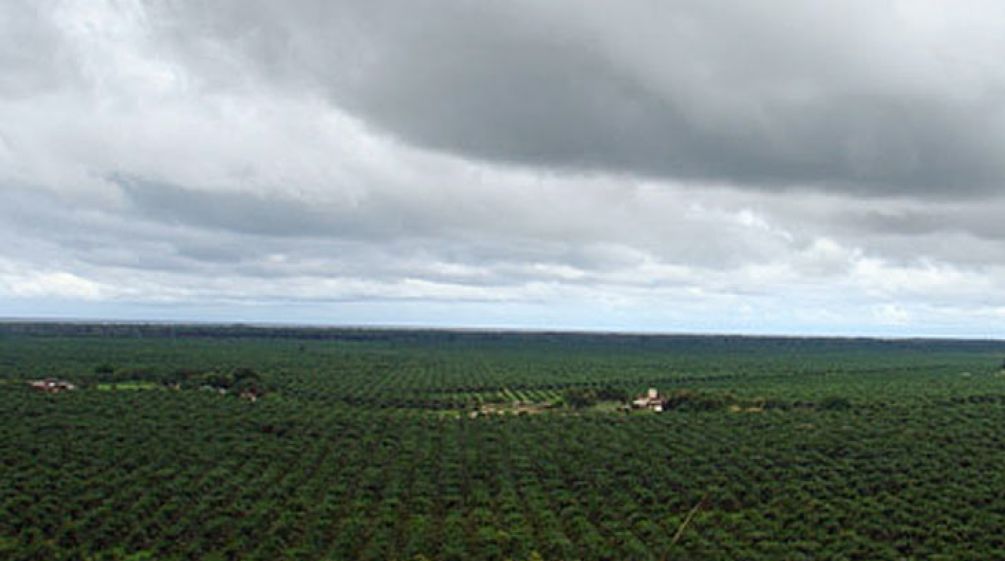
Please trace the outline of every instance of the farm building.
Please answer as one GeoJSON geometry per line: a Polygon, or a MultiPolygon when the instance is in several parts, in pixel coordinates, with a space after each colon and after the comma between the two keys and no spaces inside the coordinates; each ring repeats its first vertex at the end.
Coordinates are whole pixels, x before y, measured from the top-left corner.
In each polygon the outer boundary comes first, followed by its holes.
{"type": "Polygon", "coordinates": [[[656,388],[649,388],[647,392],[639,396],[632,401],[632,407],[638,409],[649,409],[657,412],[661,412],[664,410],[665,400],[656,388]]]}
{"type": "Polygon", "coordinates": [[[58,393],[64,391],[76,390],[76,386],[72,383],[64,380],[59,380],[52,378],[47,378],[45,379],[30,381],[29,384],[34,389],[48,393],[58,393]]]}

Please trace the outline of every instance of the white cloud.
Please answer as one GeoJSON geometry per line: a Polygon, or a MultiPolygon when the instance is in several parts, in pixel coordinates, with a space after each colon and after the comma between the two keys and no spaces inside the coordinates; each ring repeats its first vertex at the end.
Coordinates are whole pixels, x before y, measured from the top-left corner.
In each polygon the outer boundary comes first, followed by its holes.
{"type": "Polygon", "coordinates": [[[66,272],[32,272],[23,274],[0,276],[0,290],[7,296],[18,298],[50,298],[96,300],[102,299],[106,291],[98,284],[74,274],[66,272]]]}
{"type": "Polygon", "coordinates": [[[911,319],[911,314],[901,306],[887,303],[877,306],[874,310],[875,317],[878,322],[885,325],[903,326],[909,324],[911,319]]]}

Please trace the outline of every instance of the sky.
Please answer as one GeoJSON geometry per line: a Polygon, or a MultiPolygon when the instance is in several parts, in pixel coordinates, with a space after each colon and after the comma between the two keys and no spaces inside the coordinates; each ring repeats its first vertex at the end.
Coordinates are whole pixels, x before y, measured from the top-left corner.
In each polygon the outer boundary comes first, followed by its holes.
{"type": "Polygon", "coordinates": [[[5,0],[0,9],[0,317],[830,335],[1005,337],[1005,24],[1005,3],[852,0],[841,2],[706,0],[623,0],[618,2],[426,0],[228,0],[102,1],[5,0]]]}

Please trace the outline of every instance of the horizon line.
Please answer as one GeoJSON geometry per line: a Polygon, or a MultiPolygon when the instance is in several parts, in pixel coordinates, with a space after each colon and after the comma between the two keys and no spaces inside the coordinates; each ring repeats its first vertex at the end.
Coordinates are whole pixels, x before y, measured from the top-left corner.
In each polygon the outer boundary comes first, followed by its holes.
{"type": "Polygon", "coordinates": [[[215,327],[245,327],[257,329],[301,329],[379,331],[431,331],[435,332],[537,334],[666,337],[720,337],[778,339],[818,339],[896,341],[918,341],[1005,342],[1005,338],[969,335],[875,335],[842,333],[824,334],[800,334],[781,332],[751,333],[747,332],[646,330],[576,327],[561,327],[551,328],[524,326],[458,325],[450,326],[431,324],[306,323],[278,320],[266,321],[232,320],[87,318],[81,317],[34,317],[0,316],[0,324],[60,324],[122,326],[190,326],[215,327]]]}

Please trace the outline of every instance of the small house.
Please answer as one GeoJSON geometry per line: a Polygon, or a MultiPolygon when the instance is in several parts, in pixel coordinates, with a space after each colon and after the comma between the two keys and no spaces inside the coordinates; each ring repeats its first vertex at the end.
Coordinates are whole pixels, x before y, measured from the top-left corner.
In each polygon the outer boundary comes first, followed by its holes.
{"type": "Polygon", "coordinates": [[[47,378],[39,380],[29,381],[29,386],[39,391],[42,391],[48,393],[59,393],[65,391],[76,390],[76,385],[70,382],[63,380],[59,380],[52,378],[47,378]]]}
{"type": "Polygon", "coordinates": [[[632,401],[632,407],[638,409],[649,409],[653,411],[660,412],[664,411],[665,400],[656,388],[649,388],[647,392],[639,396],[632,401]]]}

